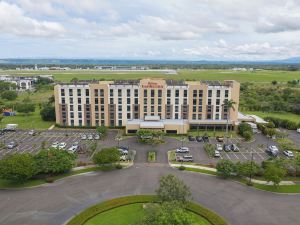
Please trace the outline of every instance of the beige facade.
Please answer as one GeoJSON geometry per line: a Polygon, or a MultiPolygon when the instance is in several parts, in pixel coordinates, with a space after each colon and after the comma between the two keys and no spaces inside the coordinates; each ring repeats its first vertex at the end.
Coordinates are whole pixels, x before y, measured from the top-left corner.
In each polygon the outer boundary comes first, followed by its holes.
{"type": "Polygon", "coordinates": [[[55,95],[56,123],[65,126],[111,126],[109,127],[121,126],[126,127],[127,132],[134,132],[140,129],[159,129],[169,133],[185,133],[191,128],[207,126],[214,126],[218,128],[226,125],[228,115],[230,116],[229,121],[232,126],[237,122],[240,84],[235,81],[225,81],[222,85],[220,82],[210,81],[187,82],[171,80],[155,79],[141,79],[143,80],[84,82],[69,84],[57,84],[54,89],[55,95]],[[229,113],[223,105],[224,100],[233,100],[237,103],[229,113]]]}

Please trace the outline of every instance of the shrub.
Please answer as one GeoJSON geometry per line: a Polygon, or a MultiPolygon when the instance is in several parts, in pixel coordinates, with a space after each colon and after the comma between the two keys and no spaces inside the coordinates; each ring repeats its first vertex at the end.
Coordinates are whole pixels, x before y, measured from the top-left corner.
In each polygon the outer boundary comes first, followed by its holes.
{"type": "Polygon", "coordinates": [[[186,169],[186,167],[185,166],[181,166],[177,169],[181,170],[181,171],[186,169]]]}
{"type": "Polygon", "coordinates": [[[42,120],[47,121],[55,121],[55,107],[50,104],[47,104],[43,106],[40,112],[40,113],[42,120]]]}
{"type": "Polygon", "coordinates": [[[107,164],[111,164],[116,162],[119,161],[120,157],[120,153],[118,149],[113,147],[114,148],[105,148],[101,150],[101,151],[94,154],[93,158],[93,162],[96,164],[100,165],[107,164]]]}
{"type": "Polygon", "coordinates": [[[246,123],[241,123],[240,125],[239,123],[238,129],[238,133],[247,141],[251,140],[253,136],[253,131],[250,125],[246,123]]]}
{"type": "Polygon", "coordinates": [[[270,163],[266,168],[264,172],[264,178],[268,181],[269,181],[273,182],[274,186],[278,186],[280,182],[286,174],[286,170],[284,168],[280,167],[279,167],[274,163],[270,163]]]}
{"type": "Polygon", "coordinates": [[[227,178],[231,176],[235,171],[235,166],[233,162],[229,160],[225,160],[223,159],[219,161],[218,162],[216,167],[218,175],[224,178],[227,178]]]}
{"type": "Polygon", "coordinates": [[[16,92],[15,91],[5,90],[7,91],[3,91],[1,94],[1,97],[4,99],[11,101],[15,100],[17,97],[18,96],[16,92]]]}
{"type": "Polygon", "coordinates": [[[24,154],[15,153],[17,154],[8,155],[4,156],[0,161],[0,177],[3,179],[9,180],[15,182],[23,182],[33,177],[37,172],[37,167],[35,162],[31,154],[27,153],[22,153],[24,154]]]}
{"type": "Polygon", "coordinates": [[[99,133],[100,134],[104,136],[108,135],[107,134],[107,128],[104,126],[100,126],[96,128],[99,133]]]}
{"type": "Polygon", "coordinates": [[[118,169],[122,169],[123,168],[121,164],[116,164],[115,168],[118,169]]]}
{"type": "Polygon", "coordinates": [[[253,137],[253,132],[247,131],[245,132],[244,132],[242,136],[244,137],[245,141],[250,141],[253,137]]]}
{"type": "Polygon", "coordinates": [[[204,144],[204,149],[208,155],[209,157],[213,157],[214,155],[215,149],[214,145],[207,143],[204,144]]]}
{"type": "Polygon", "coordinates": [[[45,179],[46,183],[52,183],[56,180],[52,177],[46,177],[45,179]]]}

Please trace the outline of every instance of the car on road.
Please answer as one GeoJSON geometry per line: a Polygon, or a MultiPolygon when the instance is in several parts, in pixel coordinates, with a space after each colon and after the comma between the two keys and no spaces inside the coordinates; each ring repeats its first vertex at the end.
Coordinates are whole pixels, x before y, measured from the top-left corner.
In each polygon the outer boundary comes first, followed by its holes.
{"type": "Polygon", "coordinates": [[[188,137],[189,142],[190,141],[195,141],[196,140],[194,136],[190,135],[188,137]]]}
{"type": "Polygon", "coordinates": [[[202,142],[203,140],[201,136],[196,136],[196,141],[198,142],[202,142]]]}
{"type": "Polygon", "coordinates": [[[273,156],[276,157],[278,156],[279,152],[278,148],[277,147],[277,146],[272,145],[274,146],[269,146],[267,150],[267,154],[268,153],[273,156]]]}
{"type": "Polygon", "coordinates": [[[238,146],[236,144],[232,144],[231,146],[230,144],[230,149],[235,152],[238,152],[239,150],[238,146]]]}
{"type": "Polygon", "coordinates": [[[214,157],[216,157],[217,158],[221,156],[220,152],[217,150],[215,150],[214,157]]]}
{"type": "Polygon", "coordinates": [[[127,160],[127,156],[126,155],[122,155],[121,157],[120,155],[120,161],[126,161],[127,160]]]}
{"type": "Polygon", "coordinates": [[[88,137],[84,134],[81,135],[81,140],[86,140],[87,138],[88,137]]]}
{"type": "Polygon", "coordinates": [[[224,144],[223,146],[223,150],[227,152],[230,152],[231,150],[231,146],[228,144],[224,144]]]}
{"type": "Polygon", "coordinates": [[[223,149],[223,148],[221,144],[216,144],[216,150],[218,151],[222,151],[223,149]]]}
{"type": "Polygon", "coordinates": [[[224,137],[220,136],[217,136],[216,139],[218,142],[223,142],[224,141],[224,137]]]}
{"type": "Polygon", "coordinates": [[[51,148],[57,148],[59,146],[59,142],[54,142],[53,144],[52,142],[51,148]]]}
{"type": "Polygon", "coordinates": [[[93,140],[93,135],[91,134],[90,133],[87,137],[88,140],[93,140]]]}
{"type": "Polygon", "coordinates": [[[61,142],[60,144],[59,142],[58,148],[60,149],[64,149],[66,147],[66,143],[65,142],[61,142]]]}
{"type": "Polygon", "coordinates": [[[34,136],[38,133],[34,130],[31,130],[27,133],[30,135],[34,136]]]}
{"type": "Polygon", "coordinates": [[[284,153],[283,154],[286,156],[291,158],[294,157],[293,152],[291,151],[286,150],[282,152],[284,153]]]}
{"type": "Polygon", "coordinates": [[[7,145],[7,148],[10,149],[12,149],[16,147],[18,145],[16,143],[12,141],[13,142],[9,142],[7,145]]]}
{"type": "Polygon", "coordinates": [[[100,135],[99,134],[95,134],[94,137],[95,140],[99,140],[100,139],[100,135]]]}
{"type": "Polygon", "coordinates": [[[187,147],[181,147],[177,149],[176,148],[176,153],[189,153],[189,148],[187,147]]]}

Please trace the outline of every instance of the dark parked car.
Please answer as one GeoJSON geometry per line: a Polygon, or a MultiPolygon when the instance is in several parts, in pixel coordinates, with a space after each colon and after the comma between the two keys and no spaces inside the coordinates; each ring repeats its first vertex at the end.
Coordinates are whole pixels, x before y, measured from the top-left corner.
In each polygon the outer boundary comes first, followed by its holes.
{"type": "Polygon", "coordinates": [[[127,150],[128,152],[129,148],[130,147],[122,146],[121,146],[118,148],[125,150],[127,150]]]}
{"type": "Polygon", "coordinates": [[[202,142],[203,140],[201,136],[197,136],[196,139],[197,142],[202,142]]]}
{"type": "Polygon", "coordinates": [[[224,151],[228,152],[231,151],[231,146],[226,144],[225,143],[223,147],[224,151]]]}
{"type": "Polygon", "coordinates": [[[239,151],[239,149],[237,145],[236,144],[232,144],[230,147],[232,151],[237,152],[239,151]]]}
{"type": "Polygon", "coordinates": [[[209,142],[209,137],[207,136],[203,136],[202,138],[203,142],[209,142]]]}
{"type": "Polygon", "coordinates": [[[195,141],[196,140],[194,136],[189,135],[188,138],[189,141],[195,141]]]}

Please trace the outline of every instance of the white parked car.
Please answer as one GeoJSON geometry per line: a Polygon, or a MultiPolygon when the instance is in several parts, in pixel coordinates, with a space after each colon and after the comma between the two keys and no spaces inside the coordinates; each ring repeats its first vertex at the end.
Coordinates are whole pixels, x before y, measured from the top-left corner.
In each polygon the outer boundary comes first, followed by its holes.
{"type": "Polygon", "coordinates": [[[87,138],[89,139],[87,140],[93,140],[93,135],[91,134],[89,134],[87,138]]]}
{"type": "Polygon", "coordinates": [[[18,145],[14,142],[10,142],[7,146],[8,149],[12,149],[16,147],[18,145]]]}
{"type": "Polygon", "coordinates": [[[216,147],[217,152],[218,151],[222,151],[223,149],[222,145],[221,144],[217,144],[216,147]]]}
{"type": "Polygon", "coordinates": [[[283,154],[287,156],[288,157],[294,157],[293,152],[291,151],[286,150],[282,152],[284,153],[283,154]]]}
{"type": "Polygon", "coordinates": [[[189,153],[189,148],[187,147],[181,147],[177,149],[176,148],[176,153],[189,153]]]}
{"type": "Polygon", "coordinates": [[[65,142],[61,142],[58,146],[59,149],[64,149],[66,147],[66,143],[65,142]]]}
{"type": "Polygon", "coordinates": [[[87,138],[88,137],[84,134],[82,134],[81,137],[82,140],[86,140],[87,138]]]}
{"type": "Polygon", "coordinates": [[[59,142],[55,142],[50,146],[53,148],[57,148],[59,146],[59,142]]]}
{"type": "Polygon", "coordinates": [[[78,145],[72,145],[68,150],[68,152],[75,153],[78,149],[78,145]]]}
{"type": "Polygon", "coordinates": [[[276,156],[274,157],[278,156],[279,152],[278,148],[275,146],[269,146],[267,150],[267,152],[273,156],[276,156]]]}
{"type": "Polygon", "coordinates": [[[31,130],[27,133],[30,135],[34,136],[38,133],[34,130],[31,130]]]}
{"type": "Polygon", "coordinates": [[[120,161],[126,161],[127,160],[127,156],[126,155],[122,155],[121,157],[120,155],[120,161]]]}
{"type": "Polygon", "coordinates": [[[297,132],[300,133],[300,128],[299,129],[298,127],[297,132]]]}
{"type": "Polygon", "coordinates": [[[100,135],[99,134],[95,134],[94,137],[95,140],[99,140],[100,139],[100,135]]]}
{"type": "Polygon", "coordinates": [[[219,151],[217,150],[215,150],[214,157],[220,157],[221,155],[219,151]]]}

